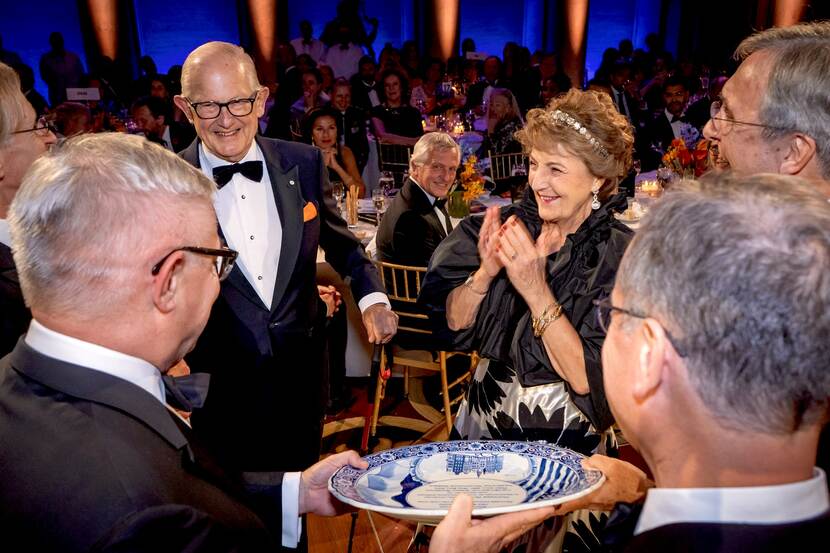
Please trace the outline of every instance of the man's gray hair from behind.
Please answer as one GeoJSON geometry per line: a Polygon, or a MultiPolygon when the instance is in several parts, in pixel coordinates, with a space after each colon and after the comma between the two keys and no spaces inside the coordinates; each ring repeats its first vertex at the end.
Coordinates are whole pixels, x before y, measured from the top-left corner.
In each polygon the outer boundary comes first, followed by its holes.
{"type": "Polygon", "coordinates": [[[25,299],[30,307],[49,311],[93,313],[97,306],[129,297],[136,264],[153,262],[147,259],[167,241],[174,247],[180,246],[178,237],[185,235],[194,204],[209,210],[216,185],[196,169],[171,152],[138,136],[112,133],[80,135],[52,148],[49,153],[36,160],[26,175],[11,207],[9,219],[15,261],[25,299]]]}
{"type": "Polygon", "coordinates": [[[767,52],[773,57],[766,94],[762,99],[759,123],[771,126],[763,131],[767,139],[775,139],[797,130],[813,138],[816,143],[817,156],[823,177],[830,180],[830,20],[821,22],[805,23],[783,28],[773,28],[753,35],[744,40],[736,49],[735,58],[742,60],[759,51],[767,52]]]}
{"type": "Polygon", "coordinates": [[[414,147],[410,160],[410,171],[425,164],[429,161],[436,150],[452,150],[456,152],[460,162],[461,151],[459,146],[453,138],[449,134],[442,132],[431,132],[423,135],[417,142],[414,147]]]}
{"type": "MultiPolygon", "coordinates": [[[[736,176],[722,173],[696,182],[688,181],[665,195],[644,219],[621,264],[615,283],[626,308],[643,313],[663,323],[686,366],[692,383],[704,404],[725,426],[765,433],[790,433],[825,420],[830,402],[830,340],[830,204],[806,181],[796,177],[776,175],[736,176]]],[[[635,320],[623,318],[623,329],[635,320]]]]}

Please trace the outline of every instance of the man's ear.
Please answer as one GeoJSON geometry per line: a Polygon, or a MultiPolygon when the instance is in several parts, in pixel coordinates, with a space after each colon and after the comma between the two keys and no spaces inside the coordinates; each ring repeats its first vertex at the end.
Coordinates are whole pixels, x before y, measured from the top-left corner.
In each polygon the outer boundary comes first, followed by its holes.
{"type": "Polygon", "coordinates": [[[177,294],[180,287],[180,283],[184,266],[184,252],[178,251],[171,254],[162,264],[158,273],[154,276],[153,287],[153,302],[157,310],[164,314],[172,312],[176,308],[177,294]]]}
{"type": "Polygon", "coordinates": [[[792,136],[789,141],[784,159],[781,163],[779,169],[779,173],[787,175],[796,175],[800,174],[811,160],[815,158],[816,154],[816,144],[814,138],[799,132],[795,132],[792,136]]]}
{"type": "Polygon", "coordinates": [[[175,104],[186,116],[191,124],[195,123],[194,122],[191,107],[187,100],[183,96],[179,95],[175,95],[173,99],[175,104]]]}
{"type": "Polygon", "coordinates": [[[257,118],[261,118],[264,114],[265,110],[265,105],[269,96],[268,88],[264,86],[260,86],[257,91],[254,108],[255,113],[257,118]]]}
{"type": "Polygon", "coordinates": [[[636,369],[633,375],[634,380],[632,388],[635,397],[639,402],[647,399],[657,391],[663,381],[667,353],[668,339],[662,326],[653,319],[645,319],[638,332],[642,332],[640,353],[636,369]]]}

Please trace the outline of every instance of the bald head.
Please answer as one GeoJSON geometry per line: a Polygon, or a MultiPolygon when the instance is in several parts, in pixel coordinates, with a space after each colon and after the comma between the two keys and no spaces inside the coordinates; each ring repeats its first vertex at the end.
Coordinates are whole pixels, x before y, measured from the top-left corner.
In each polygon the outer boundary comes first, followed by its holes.
{"type": "Polygon", "coordinates": [[[254,64],[249,55],[240,47],[226,42],[212,41],[199,46],[188,55],[182,68],[181,82],[183,95],[187,97],[198,94],[204,86],[205,75],[212,74],[219,74],[228,79],[237,79],[246,85],[252,90],[256,90],[261,86],[259,82],[254,64]]]}

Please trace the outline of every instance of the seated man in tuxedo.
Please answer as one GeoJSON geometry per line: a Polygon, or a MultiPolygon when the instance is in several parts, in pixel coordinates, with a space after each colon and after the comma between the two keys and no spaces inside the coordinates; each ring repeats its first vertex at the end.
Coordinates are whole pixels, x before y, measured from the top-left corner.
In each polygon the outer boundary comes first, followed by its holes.
{"type": "Polygon", "coordinates": [[[685,117],[685,112],[689,99],[689,92],[686,80],[679,76],[672,76],[665,80],[662,95],[665,107],[650,120],[645,125],[637,134],[637,152],[640,157],[642,169],[646,171],[654,170],[662,165],[662,157],[669,149],[673,140],[681,138],[694,144],[700,136],[700,130],[685,117]]]}
{"type": "Polygon", "coordinates": [[[148,96],[140,98],[134,102],[131,108],[131,114],[139,129],[144,132],[147,139],[157,143],[169,150],[178,153],[189,145],[196,136],[193,128],[190,124],[173,121],[167,102],[159,98],[148,96]]]}
{"type": "Polygon", "coordinates": [[[368,160],[369,150],[366,127],[367,112],[352,105],[352,86],[348,80],[341,78],[334,82],[331,105],[340,113],[340,121],[343,132],[342,139],[345,145],[351,149],[355,157],[359,172],[362,174],[368,160]]]}
{"type": "Polygon", "coordinates": [[[389,342],[397,329],[397,316],[392,312],[377,271],[357,239],[337,212],[321,151],[313,146],[256,136],[269,90],[259,83],[252,59],[238,46],[222,42],[209,42],[192,51],[184,62],[181,81],[183,93],[174,100],[195,126],[198,139],[179,155],[218,183],[219,189],[214,199],[221,234],[229,246],[239,251],[238,262],[223,285],[204,332],[187,360],[193,372],[210,372],[214,388],[204,408],[193,415],[194,429],[225,462],[242,471],[298,470],[314,462],[319,456],[324,406],[324,341],[327,310],[316,285],[318,247],[322,247],[327,261],[343,279],[348,276],[370,343],[389,342]]]}
{"type": "Polygon", "coordinates": [[[347,462],[366,467],[354,452],[333,456],[301,473],[234,473],[217,464],[190,434],[189,423],[174,411],[198,406],[206,389],[206,378],[199,379],[200,390],[182,387],[162,375],[194,346],[219,292],[219,282],[231,269],[237,252],[221,247],[212,200],[216,185],[173,154],[134,135],[92,134],[71,139],[34,163],[12,205],[9,222],[22,291],[34,317],[26,334],[0,363],[0,467],[0,530],[5,540],[38,552],[128,551],[270,551],[298,545],[300,515],[306,512],[333,515],[336,509],[326,487],[329,475],[347,462]]]}
{"type": "MultiPolygon", "coordinates": [[[[626,439],[644,456],[657,486],[647,491],[643,506],[618,506],[605,528],[605,541],[612,551],[752,552],[809,551],[830,536],[830,506],[825,473],[815,466],[819,434],[827,420],[830,391],[827,337],[830,333],[830,203],[807,181],[794,177],[767,174],[745,177],[717,174],[700,182],[685,182],[651,209],[624,255],[611,296],[598,304],[600,320],[607,332],[602,351],[605,387],[610,407],[626,439]]],[[[645,476],[625,462],[596,456],[587,461],[605,471],[607,482],[595,496],[559,508],[560,512],[588,506],[602,509],[615,499],[632,500],[644,486],[645,476]]],[[[469,502],[460,499],[446,525],[436,530],[432,553],[485,550],[474,527],[469,526],[469,502]]]]}
{"type": "Polygon", "coordinates": [[[377,235],[378,258],[383,261],[414,266],[427,266],[434,250],[452,229],[452,223],[446,209],[446,200],[460,163],[460,147],[447,133],[433,132],[422,136],[415,145],[410,160],[410,173],[399,192],[392,200],[381,221],[377,235]]]}

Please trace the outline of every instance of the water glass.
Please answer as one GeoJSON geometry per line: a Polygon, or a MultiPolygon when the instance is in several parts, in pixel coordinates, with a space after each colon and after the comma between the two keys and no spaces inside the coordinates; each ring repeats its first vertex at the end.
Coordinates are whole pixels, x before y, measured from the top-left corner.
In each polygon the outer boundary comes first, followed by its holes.
{"type": "Polygon", "coordinates": [[[382,190],[385,195],[390,195],[391,191],[395,188],[395,181],[393,173],[390,171],[381,171],[378,183],[378,189],[382,190]]]}
{"type": "Polygon", "coordinates": [[[382,189],[375,189],[372,193],[372,198],[374,207],[376,211],[377,221],[379,226],[382,217],[386,210],[386,195],[382,189]]]}
{"type": "Polygon", "coordinates": [[[332,188],[332,193],[337,205],[338,210],[342,211],[341,204],[345,194],[344,183],[338,180],[331,182],[332,188]]]}

